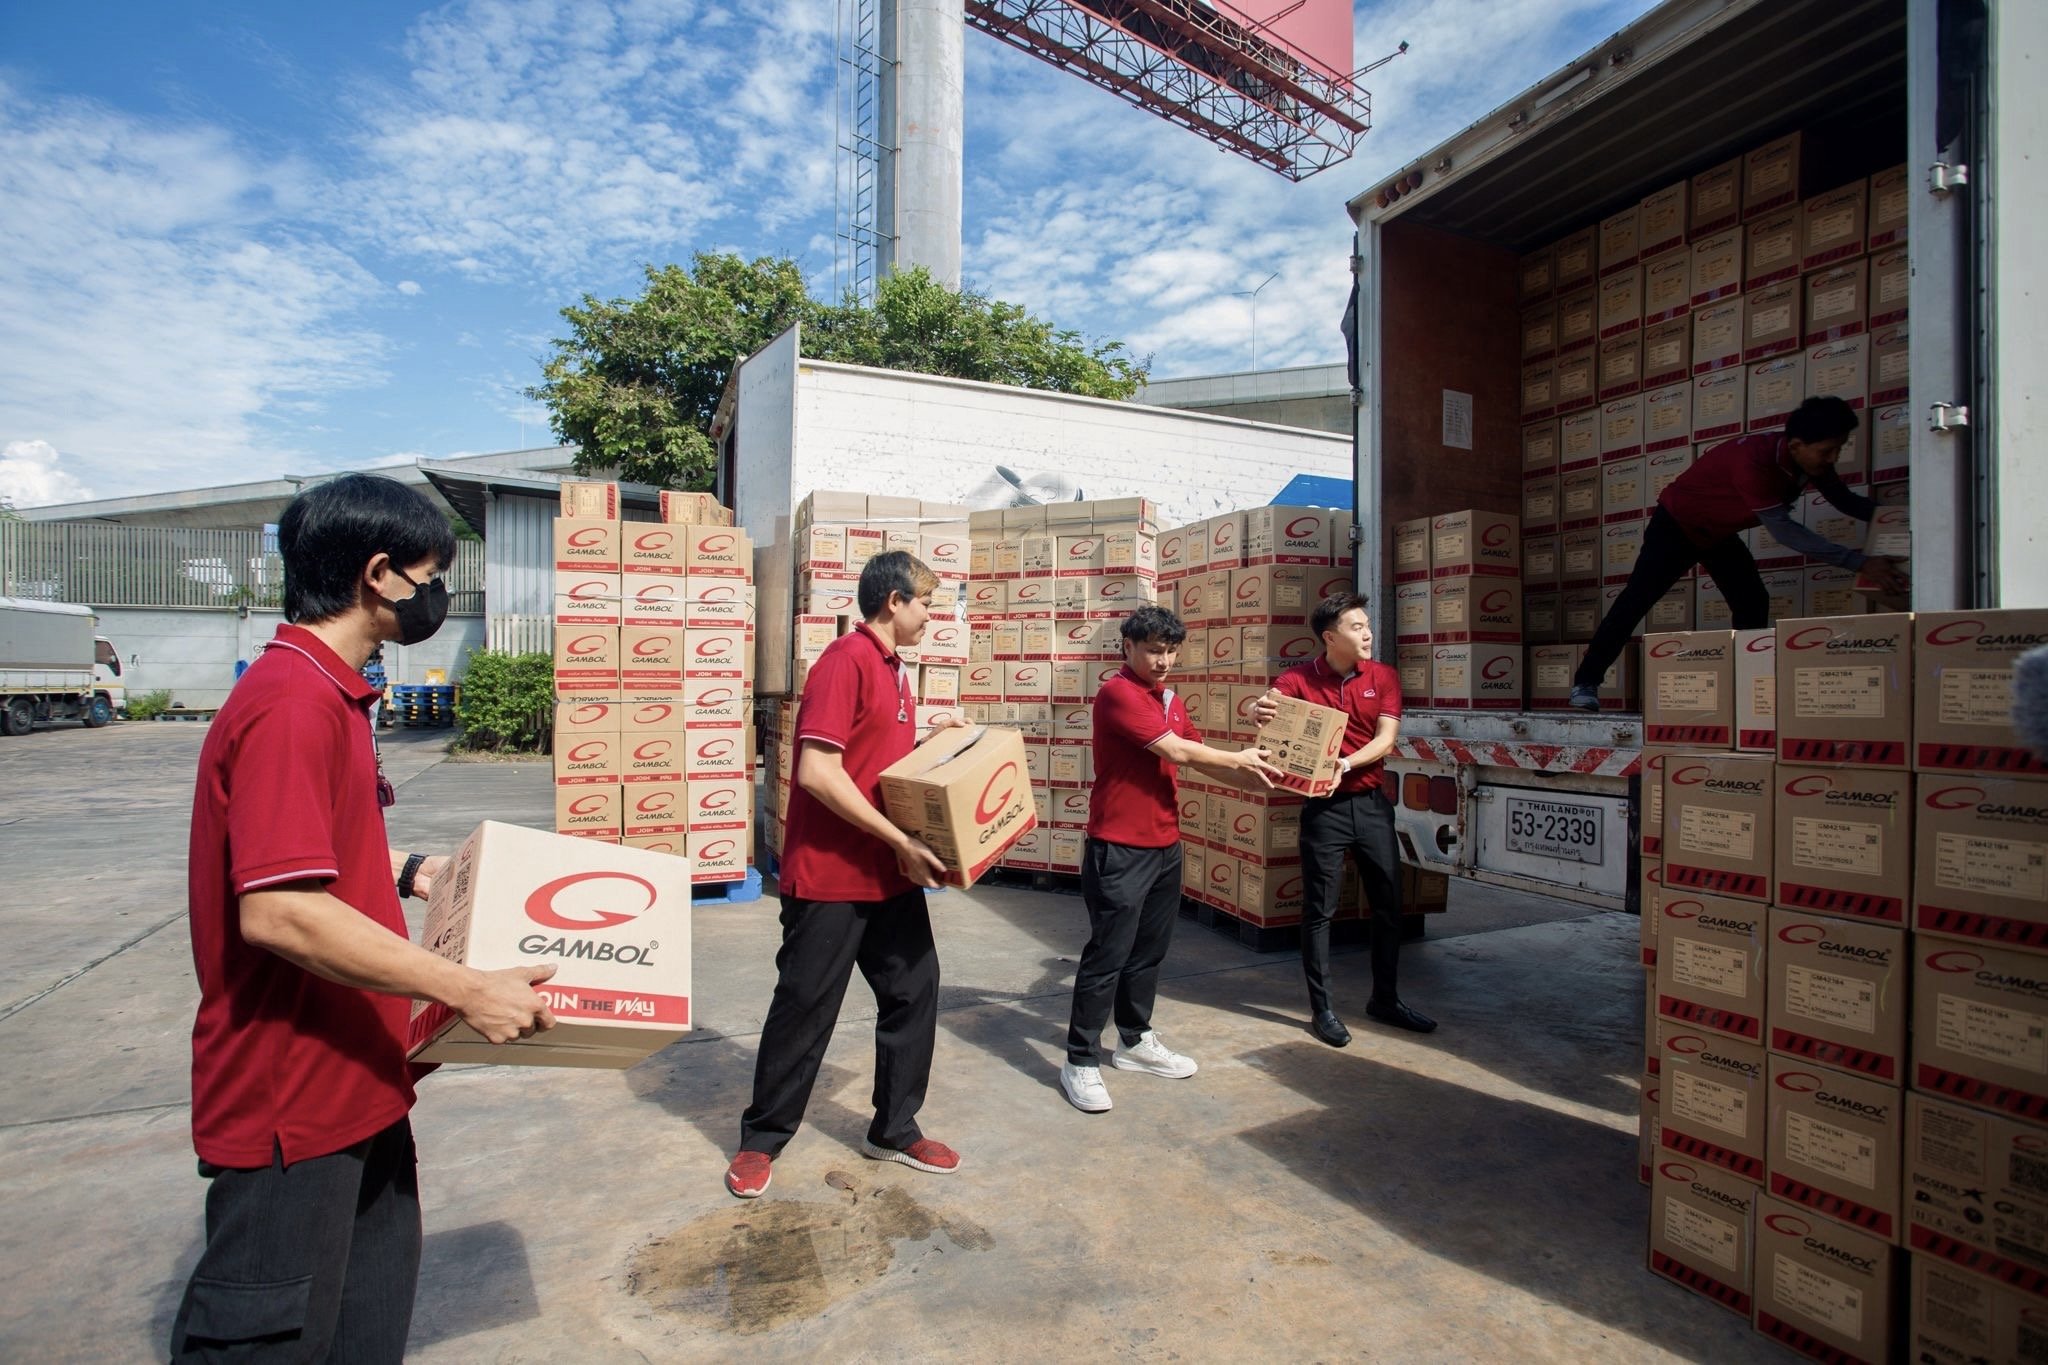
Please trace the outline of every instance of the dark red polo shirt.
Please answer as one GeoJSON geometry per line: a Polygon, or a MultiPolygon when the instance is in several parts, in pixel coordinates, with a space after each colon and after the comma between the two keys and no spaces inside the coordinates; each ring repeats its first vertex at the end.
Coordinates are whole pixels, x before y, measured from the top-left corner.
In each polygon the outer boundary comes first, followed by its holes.
{"type": "MultiPolygon", "coordinates": [[[[1345,712],[1347,719],[1342,754],[1356,753],[1375,737],[1381,716],[1399,718],[1403,712],[1398,670],[1376,660],[1361,660],[1355,672],[1339,677],[1320,654],[1314,659],[1285,671],[1274,685],[1284,695],[1345,712]]],[[[1384,760],[1353,768],[1340,782],[1337,793],[1348,794],[1381,788],[1383,782],[1384,760]]]]}
{"type": "Polygon", "coordinates": [[[1180,842],[1177,797],[1177,766],[1149,750],[1149,746],[1170,734],[1198,742],[1202,740],[1181,699],[1171,688],[1153,688],[1126,666],[1103,683],[1093,702],[1093,750],[1096,778],[1089,805],[1088,837],[1139,848],[1163,848],[1180,842]]]}
{"type": "MultiPolygon", "coordinates": [[[[880,772],[915,748],[916,702],[899,657],[866,623],[829,645],[809,672],[795,725],[800,764],[802,742],[813,739],[840,749],[845,770],[867,801],[882,809],[880,772]]],[[[780,883],[785,894],[808,900],[876,902],[916,888],[900,872],[890,847],[840,818],[799,784],[792,784],[786,820],[780,883]]]]}
{"type": "Polygon", "coordinates": [[[196,1151],[203,1160],[232,1169],[268,1166],[276,1143],[286,1164],[338,1151],[375,1134],[407,1113],[415,1099],[404,1046],[410,1001],[327,981],[241,938],[238,897],[265,887],[310,879],[381,927],[404,938],[408,932],[392,880],[368,708],[376,692],[315,635],[298,626],[284,625],[236,685],[211,726],[200,755],[192,817],[188,870],[189,926],[201,997],[193,1030],[192,1123],[196,1151]]]}
{"type": "Polygon", "coordinates": [[[1690,468],[1663,491],[1658,502],[1697,545],[1709,545],[1761,524],[1756,512],[1790,505],[1807,485],[1807,479],[1786,450],[1786,438],[1781,434],[1760,434],[1733,439],[1706,450],[1690,468]]]}

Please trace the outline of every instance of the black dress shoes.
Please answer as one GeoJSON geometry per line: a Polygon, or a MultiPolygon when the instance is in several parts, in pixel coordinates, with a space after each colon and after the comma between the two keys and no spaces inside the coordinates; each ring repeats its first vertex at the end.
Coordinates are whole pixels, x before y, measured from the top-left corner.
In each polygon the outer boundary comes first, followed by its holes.
{"type": "Polygon", "coordinates": [[[1433,1032],[1437,1026],[1436,1022],[1418,1011],[1397,1000],[1389,1004],[1376,1000],[1370,1000],[1366,1007],[1366,1014],[1375,1020],[1399,1028],[1420,1033],[1433,1032]]]}
{"type": "Polygon", "coordinates": [[[1351,1033],[1333,1011],[1325,1010],[1314,1014],[1310,1030],[1322,1041],[1332,1047],[1343,1048],[1351,1041],[1351,1033]]]}

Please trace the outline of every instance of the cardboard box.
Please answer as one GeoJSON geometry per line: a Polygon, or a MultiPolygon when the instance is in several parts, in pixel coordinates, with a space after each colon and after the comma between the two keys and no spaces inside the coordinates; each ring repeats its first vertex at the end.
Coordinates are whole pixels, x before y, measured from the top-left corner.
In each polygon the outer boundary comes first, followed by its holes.
{"type": "Polygon", "coordinates": [[[1683,317],[1690,312],[1692,254],[1685,246],[1681,245],[1653,256],[1646,256],[1643,265],[1644,288],[1643,309],[1645,327],[1683,317]]]}
{"type": "Polygon", "coordinates": [[[1928,1365],[2026,1365],[2039,1358],[2041,1341],[2048,1332],[2048,1306],[2032,1295],[1991,1278],[1969,1273],[1946,1261],[1919,1254],[1911,1256],[1907,1360],[1928,1365]]]}
{"type": "Polygon", "coordinates": [[[1910,880],[1913,799],[1910,776],[1902,771],[1799,767],[1781,763],[1776,773],[1776,903],[1791,908],[1903,925],[1910,880]]]}
{"type": "Polygon", "coordinates": [[[1230,512],[1211,517],[1205,524],[1207,539],[1206,564],[1211,571],[1242,567],[1245,532],[1245,514],[1241,512],[1230,512]]]}
{"type": "Polygon", "coordinates": [[[1597,587],[1568,589],[1560,594],[1559,605],[1560,629],[1564,639],[1570,641],[1590,641],[1603,615],[1603,605],[1600,591],[1597,587]]]}
{"type": "Polygon", "coordinates": [[[1904,1161],[1907,1240],[1916,1261],[1937,1258],[1987,1276],[2040,1299],[2048,1296],[2048,1196],[2041,1179],[2044,1138],[2040,1128],[1920,1093],[1908,1093],[1904,1161]]]}
{"type": "Polygon", "coordinates": [[[1596,289],[1589,285],[1559,294],[1557,308],[1557,339],[1560,356],[1589,350],[1597,343],[1599,330],[1599,295],[1596,289]]]}
{"type": "MultiPolygon", "coordinates": [[[[621,780],[624,739],[618,730],[564,731],[558,727],[554,737],[553,769],[556,786],[615,785],[621,780]]],[[[557,706],[557,712],[589,709],[613,709],[566,703],[557,706]]]]}
{"type": "Polygon", "coordinates": [[[1599,337],[1604,339],[1641,330],[1643,315],[1643,273],[1640,265],[1632,262],[1601,278],[1598,288],[1598,311],[1599,337]]]}
{"type": "Polygon", "coordinates": [[[1797,207],[1778,210],[1745,223],[1745,289],[1750,292],[1786,281],[1796,281],[1801,269],[1800,261],[1802,220],[1797,207]]]}
{"type": "Polygon", "coordinates": [[[1651,1179],[1650,1270],[1747,1318],[1753,1307],[1754,1208],[1759,1196],[1758,1187],[1731,1172],[1667,1152],[1659,1152],[1651,1179]]]}
{"type": "Polygon", "coordinates": [[[1299,923],[1304,901],[1304,879],[1299,865],[1282,864],[1266,866],[1238,859],[1236,889],[1233,901],[1234,912],[1241,918],[1256,924],[1273,926],[1299,923]]]}
{"type": "Polygon", "coordinates": [[[676,711],[677,719],[674,729],[665,730],[637,729],[622,733],[622,751],[619,777],[628,787],[628,832],[666,832],[633,829],[634,786],[661,783],[680,783],[685,780],[686,758],[692,737],[683,730],[680,719],[681,707],[662,707],[676,711]]]}
{"type": "Polygon", "coordinates": [[[1681,580],[1653,603],[1642,624],[1642,634],[1688,632],[1695,629],[1694,594],[1691,586],[1681,580]]]}
{"type": "Polygon", "coordinates": [[[1861,411],[1866,405],[1866,395],[1870,385],[1871,339],[1868,335],[1859,335],[1807,348],[1805,354],[1805,396],[1832,396],[1842,398],[1851,408],[1861,411]]]}
{"type": "Polygon", "coordinates": [[[591,626],[557,630],[554,634],[554,669],[557,691],[565,698],[600,700],[617,700],[620,684],[620,628],[605,626],[591,626]]]}
{"type": "Polygon", "coordinates": [[[1559,479],[1554,475],[1525,479],[1522,485],[1522,527],[1525,537],[1533,535],[1545,535],[1555,531],[1559,524],[1559,479]]]}
{"type": "Polygon", "coordinates": [[[558,833],[616,843],[623,833],[623,807],[622,788],[616,782],[602,784],[558,786],[555,795],[555,829],[558,833]]]}
{"type": "Polygon", "coordinates": [[[1749,151],[1743,156],[1743,219],[1749,221],[1781,206],[1800,202],[1803,183],[1801,169],[1803,138],[1802,133],[1794,132],[1782,136],[1749,151]]]}
{"type": "Polygon", "coordinates": [[[1911,409],[1905,402],[1876,407],[1869,415],[1870,477],[1874,485],[1905,479],[1910,471],[1912,435],[1913,430],[1911,409]]]}
{"type": "Polygon", "coordinates": [[[1898,1358],[1893,1349],[1898,1308],[1899,1252],[1885,1240],[1765,1195],[1756,1205],[1755,1292],[1753,1323],[1759,1332],[1815,1359],[1886,1365],[1898,1358]]]}
{"type": "Polygon", "coordinates": [[[578,737],[589,734],[617,734],[623,729],[622,705],[616,702],[563,700],[556,703],[553,727],[557,749],[563,737],[578,737]]]}
{"type": "Polygon", "coordinates": [[[1298,506],[1267,506],[1249,510],[1246,514],[1245,558],[1249,566],[1280,565],[1329,565],[1334,557],[1336,515],[1329,509],[1298,506]]]}
{"type": "Polygon", "coordinates": [[[687,528],[659,523],[628,522],[620,524],[621,568],[624,573],[636,575],[657,575],[674,578],[683,577],[687,571],[684,549],[687,536],[687,528]]]}
{"type": "Polygon", "coordinates": [[[1661,1134],[1658,1116],[1661,1099],[1661,1085],[1655,1071],[1647,1071],[1639,1082],[1638,1173],[1639,1183],[1650,1186],[1656,1157],[1659,1153],[1661,1134]]]}
{"type": "Polygon", "coordinates": [[[1732,632],[1711,630],[1653,635],[1645,638],[1645,740],[1649,745],[1720,748],[1732,745],[1735,707],[1735,638],[1732,632]]]}
{"type": "Polygon", "coordinates": [[[1429,578],[1431,574],[1431,518],[1423,517],[1396,523],[1394,527],[1394,582],[1405,583],[1429,578]]]}
{"type": "Polygon", "coordinates": [[[1776,752],[1776,632],[1772,628],[1734,632],[1735,749],[1771,754],[1776,752]]]}
{"type": "Polygon", "coordinates": [[[1597,355],[1591,348],[1560,357],[1555,363],[1556,411],[1561,414],[1585,409],[1597,403],[1597,355]]]}
{"type": "MultiPolygon", "coordinates": [[[[1762,1042],[1767,988],[1766,910],[1760,905],[1694,893],[1673,884],[1667,858],[1656,940],[1655,1008],[1661,1017],[1690,1027],[1726,1035],[1751,1044],[1762,1042]]],[[[1673,850],[1671,808],[1677,799],[1666,782],[1666,851],[1673,850]]],[[[1675,770],[1688,760],[1676,754],[1670,762],[1675,770]]]]}
{"type": "Polygon", "coordinates": [[[594,625],[616,626],[620,623],[622,582],[620,575],[574,571],[567,572],[557,571],[554,578],[553,619],[556,624],[571,626],[594,625]]]}
{"type": "Polygon", "coordinates": [[[1553,476],[1557,469],[1559,448],[1557,422],[1551,418],[1527,424],[1521,428],[1522,473],[1525,480],[1553,476]]]}
{"type": "Polygon", "coordinates": [[[1746,369],[1732,368],[1701,375],[1693,381],[1693,442],[1704,450],[1724,440],[1742,434],[1746,424],[1749,375],[1746,369]]]}
{"type": "Polygon", "coordinates": [[[1555,363],[1549,359],[1522,366],[1520,415],[1526,420],[1550,417],[1557,410],[1556,371],[1555,363]]]}
{"type": "MultiPolygon", "coordinates": [[[[1696,236],[1691,247],[1691,305],[1695,318],[1703,305],[1739,294],[1743,287],[1744,251],[1744,234],[1740,228],[1732,227],[1702,236],[1696,236]]],[[[1698,336],[1695,332],[1695,350],[1698,336]]]]}
{"type": "MultiPolygon", "coordinates": [[[[722,506],[711,493],[670,490],[661,490],[658,499],[658,513],[661,521],[674,524],[732,526],[732,515],[730,510],[722,506]]],[[[824,519],[859,520],[864,512],[856,512],[849,517],[824,519]]],[[[859,495],[837,495],[859,499],[859,495]]],[[[827,499],[836,495],[826,494],[827,499]]]]}
{"type": "Polygon", "coordinates": [[[1646,260],[1685,242],[1687,237],[1687,222],[1689,203],[1688,182],[1682,181],[1646,196],[1639,204],[1639,233],[1641,254],[1646,260]]]}
{"type": "Polygon", "coordinates": [[[1866,330],[1869,316],[1869,261],[1860,257],[1806,276],[1805,345],[1810,346],[1858,334],[1866,330]]]}
{"type": "Polygon", "coordinates": [[[1429,643],[1432,627],[1432,584],[1428,582],[1399,583],[1395,588],[1396,625],[1395,636],[1397,645],[1424,645],[1429,643]]]}
{"type": "Polygon", "coordinates": [[[1863,255],[1866,250],[1869,181],[1860,179],[1847,185],[1807,199],[1801,208],[1802,238],[1800,270],[1810,272],[1848,258],[1863,255]]]}
{"type": "Polygon", "coordinates": [[[1443,709],[1504,711],[1520,709],[1522,702],[1522,651],[1518,645],[1509,643],[1433,644],[1431,692],[1432,705],[1443,709]]]}
{"type": "Polygon", "coordinates": [[[558,1021],[552,1030],[497,1047],[487,1043],[446,1006],[415,1003],[408,1032],[407,1055],[416,1062],[465,1062],[622,1068],[632,1065],[690,1030],[691,899],[688,863],[674,857],[485,821],[463,842],[449,874],[437,879],[420,942],[429,950],[483,972],[555,963],[557,976],[536,988],[558,1021]]]}
{"type": "Polygon", "coordinates": [[[1913,619],[1915,645],[1914,766],[1923,771],[2048,775],[2048,766],[2013,732],[2012,689],[2017,656],[2048,643],[2048,609],[2011,609],[1973,612],[1920,612],[1913,619]]]}
{"type": "Polygon", "coordinates": [[[1912,735],[1912,620],[1908,614],[1780,620],[1778,647],[1779,756],[1785,762],[1899,768],[1908,766],[1912,735]]]}
{"type": "Polygon", "coordinates": [[[1690,373],[1695,377],[1741,364],[1746,335],[1748,308],[1746,299],[1739,295],[1704,305],[1696,305],[1690,317],[1690,373]]]}
{"type": "Polygon", "coordinates": [[[1646,323],[1643,334],[1643,380],[1646,390],[1688,380],[1692,371],[1693,319],[1688,315],[1654,323],[1646,323]]]}
{"type": "MultiPolygon", "coordinates": [[[[1915,929],[2038,952],[2048,950],[2048,787],[2029,779],[1924,772],[1916,777],[1914,917],[1915,929]]],[[[2048,1057],[2037,1057],[2042,1091],[2048,1091],[2048,1057]]]]}
{"type": "MultiPolygon", "coordinates": [[[[688,805],[686,784],[680,781],[628,785],[623,788],[623,835],[628,837],[687,832],[688,805]]],[[[663,737],[672,740],[677,737],[663,737]]]]}
{"type": "MultiPolygon", "coordinates": [[[[1661,903],[1664,890],[1661,861],[1645,854],[1640,860],[1639,899],[1639,948],[1641,965],[1647,969],[1654,969],[1657,957],[1658,927],[1661,920],[1661,903]]],[[[1653,1040],[1649,1056],[1649,1068],[1654,1075],[1659,1069],[1659,1049],[1654,1039],[1661,1031],[1663,1022],[1656,1010],[1653,994],[1646,1007],[1646,1028],[1653,1040]]],[[[1645,789],[1647,793],[1649,779],[1645,775],[1645,789]]]]}
{"type": "Polygon", "coordinates": [[[1586,411],[1563,417],[1559,421],[1559,478],[1598,465],[1601,423],[1598,411],[1586,411]]]}
{"type": "Polygon", "coordinates": [[[1861,613],[1868,599],[1856,593],[1855,585],[1857,573],[1827,565],[1812,565],[1803,571],[1806,579],[1803,609],[1805,613],[1818,616],[1837,616],[1861,613]]]}
{"type": "Polygon", "coordinates": [[[620,490],[617,483],[608,481],[563,480],[560,487],[558,516],[565,519],[619,521],[621,514],[620,490]]]}
{"type": "Polygon", "coordinates": [[[684,741],[684,757],[683,778],[688,781],[747,777],[750,770],[750,746],[746,730],[708,729],[685,732],[684,741]]]}
{"type": "Polygon", "coordinates": [[[1554,535],[1525,536],[1523,543],[1524,584],[1526,589],[1533,591],[1555,586],[1559,580],[1561,572],[1561,539],[1554,535]]]}
{"type": "Polygon", "coordinates": [[[1768,1044],[1772,1051],[1899,1086],[1905,1080],[1908,981],[1911,971],[1904,928],[1889,924],[1855,921],[1781,908],[1771,909],[1767,1008],[1768,1044]]]}
{"type": "Polygon", "coordinates": [[[1639,393],[1641,388],[1642,339],[1639,332],[1614,337],[1602,342],[1599,346],[1597,376],[1598,396],[1602,402],[1639,393]]]}
{"type": "Polygon", "coordinates": [[[1556,353],[1557,333],[1557,319],[1555,302],[1548,297],[1539,303],[1524,309],[1521,316],[1521,344],[1523,362],[1528,363],[1550,359],[1556,353]]]}
{"type": "Polygon", "coordinates": [[[1587,227],[1571,234],[1556,243],[1554,249],[1554,289],[1561,294],[1590,282],[1596,276],[1598,227],[1587,227]]]}
{"type": "Polygon", "coordinates": [[[1411,706],[1429,705],[1431,694],[1431,669],[1432,651],[1428,645],[1400,645],[1396,652],[1396,664],[1404,701],[1411,706]]]}
{"type": "Polygon", "coordinates": [[[1519,643],[1522,633],[1522,581],[1478,575],[1463,575],[1431,580],[1431,643],[1467,643],[1477,641],[1519,643]]]}
{"type": "Polygon", "coordinates": [[[1640,204],[1633,204],[1600,221],[1598,229],[1598,249],[1599,275],[1604,278],[1636,263],[1640,256],[1640,204]]]}
{"type": "Polygon", "coordinates": [[[1746,406],[1747,428],[1750,432],[1774,432],[1782,429],[1786,417],[1800,405],[1805,395],[1805,358],[1802,352],[1776,357],[1748,367],[1748,380],[1746,406]]]}
{"type": "MultiPolygon", "coordinates": [[[[1868,340],[1866,375],[1869,406],[1874,407],[1903,402],[1908,397],[1910,378],[1910,341],[1908,325],[1905,320],[1873,328],[1868,340]]],[[[1864,338],[1855,338],[1836,345],[1849,345],[1864,338]]]]}
{"type": "Polygon", "coordinates": [[[1431,519],[1431,573],[1434,578],[1470,574],[1518,577],[1520,570],[1519,554],[1521,531],[1518,516],[1504,513],[1469,510],[1440,515],[1431,519]]]}
{"type": "Polygon", "coordinates": [[[1602,563],[1603,583],[1612,586],[1625,585],[1629,579],[1641,550],[1646,522],[1638,515],[1637,519],[1613,521],[1602,527],[1602,563]]]}
{"type": "Polygon", "coordinates": [[[1577,588],[1599,583],[1601,544],[1598,530],[1589,528],[1569,530],[1560,537],[1560,584],[1566,588],[1577,588]]]}
{"type": "MultiPolygon", "coordinates": [[[[621,576],[621,599],[618,605],[621,622],[628,627],[657,626],[681,630],[687,623],[688,579],[677,574],[636,572],[627,572],[621,576]]],[[[746,625],[742,616],[741,629],[746,625]]]]}
{"type": "Polygon", "coordinates": [[[1530,708],[1536,710],[1561,710],[1568,706],[1573,674],[1584,652],[1582,644],[1537,644],[1526,647],[1525,663],[1530,708]]]}
{"type": "Polygon", "coordinates": [[[1673,1028],[1664,1033],[1659,1077],[1662,1091],[1659,1111],[1660,1145],[1664,1150],[1724,1169],[1757,1184],[1765,1178],[1766,1124],[1766,1054],[1761,1046],[1686,1028],[1673,1028]]]}
{"type": "Polygon", "coordinates": [[[1799,350],[1802,339],[1803,286],[1797,277],[1750,292],[1744,299],[1745,327],[1743,342],[1743,360],[1748,363],[1799,350]]]}
{"type": "Polygon", "coordinates": [[[1548,297],[1554,289],[1554,246],[1547,246],[1521,257],[1519,272],[1519,299],[1526,301],[1548,297]]]}
{"type": "Polygon", "coordinates": [[[1009,727],[965,726],[938,731],[906,757],[884,769],[881,778],[884,809],[892,823],[926,843],[945,866],[944,885],[967,888],[1038,823],[1026,774],[1024,734],[1009,727]]]}
{"type": "Polygon", "coordinates": [[[1774,866],[1773,760],[1763,756],[1701,752],[1673,757],[1666,774],[1664,801],[1664,835],[1661,853],[1668,887],[1751,901],[1770,901],[1774,866]]]}
{"type": "Polygon", "coordinates": [[[1675,386],[1683,391],[1686,404],[1687,442],[1669,447],[1657,446],[1646,453],[1645,475],[1646,479],[1645,499],[1646,508],[1655,508],[1665,489],[1691,468],[1695,458],[1695,450],[1689,440],[1691,388],[1689,384],[1675,386]]]}
{"type": "Polygon", "coordinates": [[[1646,515],[1647,469],[1645,459],[1639,455],[1608,462],[1601,469],[1601,517],[1604,523],[1642,521],[1646,515]]]}
{"type": "Polygon", "coordinates": [[[1704,234],[1715,232],[1740,221],[1742,216],[1742,158],[1736,157],[1694,175],[1690,181],[1689,233],[1695,239],[1704,234]]]}
{"type": "Polygon", "coordinates": [[[621,572],[621,546],[620,523],[612,520],[558,517],[553,522],[553,567],[559,572],[614,574],[621,572]]]}
{"type": "MultiPolygon", "coordinates": [[[[1688,381],[1681,380],[1645,392],[1642,396],[1642,448],[1647,455],[1669,450],[1686,451],[1686,463],[1690,463],[1692,419],[1692,388],[1688,381]]],[[[1654,496],[1646,495],[1646,505],[1654,502],[1654,496]]]]}
{"type": "Polygon", "coordinates": [[[1643,449],[1643,408],[1641,396],[1635,395],[1608,401],[1601,408],[1601,457],[1603,462],[1630,459],[1640,455],[1643,449]]]}
{"type": "Polygon", "coordinates": [[[1905,1121],[1904,1093],[1895,1085],[1774,1053],[1770,1058],[1768,1100],[1768,1191],[1776,1198],[1826,1216],[1823,1221],[1853,1227],[1879,1243],[1900,1243],[1904,1230],[1901,1184],[1905,1121]]]}
{"type": "Polygon", "coordinates": [[[1878,253],[1869,258],[1868,325],[1873,330],[1905,322],[1909,313],[1911,271],[1907,249],[1903,245],[1878,253]]]}
{"type": "Polygon", "coordinates": [[[1312,571],[1307,567],[1291,564],[1271,564],[1230,571],[1226,620],[1243,624],[1266,622],[1304,623],[1319,600],[1311,596],[1312,571]]]}
{"type": "MultiPolygon", "coordinates": [[[[682,659],[684,676],[691,678],[740,678],[746,674],[747,642],[743,630],[724,629],[720,630],[686,630],[682,635],[684,653],[682,659]]],[[[630,680],[640,658],[634,651],[641,646],[632,642],[630,629],[621,637],[628,641],[625,668],[630,680]]]]}
{"type": "Polygon", "coordinates": [[[1274,785],[1303,794],[1321,794],[1335,777],[1346,724],[1345,713],[1288,697],[1280,697],[1276,717],[1258,731],[1256,746],[1269,750],[1269,761],[1284,774],[1274,785]]]}

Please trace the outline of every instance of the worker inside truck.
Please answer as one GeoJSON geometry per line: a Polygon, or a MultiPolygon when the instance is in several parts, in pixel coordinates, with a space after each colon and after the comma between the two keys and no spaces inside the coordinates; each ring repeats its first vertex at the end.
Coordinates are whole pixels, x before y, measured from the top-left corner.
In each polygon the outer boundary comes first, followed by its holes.
{"type": "Polygon", "coordinates": [[[1905,576],[1893,562],[1828,540],[1795,521],[1792,506],[1810,487],[1841,512],[1867,522],[1875,509],[1871,500],[1848,489],[1834,470],[1843,446],[1860,421],[1851,406],[1840,397],[1813,397],[1789,415],[1783,433],[1743,436],[1710,448],[1660,495],[1629,581],[1600,624],[1575,675],[1569,702],[1578,710],[1598,712],[1600,684],[1651,607],[1695,565],[1703,566],[1725,596],[1735,629],[1761,629],[1771,624],[1769,594],[1741,533],[1761,524],[1782,547],[1818,561],[1857,571],[1884,594],[1904,592],[1905,576]]]}

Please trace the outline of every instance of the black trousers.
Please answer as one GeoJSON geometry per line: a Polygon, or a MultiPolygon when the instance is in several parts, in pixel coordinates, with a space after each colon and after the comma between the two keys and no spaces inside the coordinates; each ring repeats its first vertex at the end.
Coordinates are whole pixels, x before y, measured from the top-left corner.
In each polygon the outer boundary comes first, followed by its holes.
{"type": "Polygon", "coordinates": [[[422,1248],[416,1150],[408,1119],[402,1119],[378,1134],[339,1152],[286,1166],[279,1155],[264,1169],[226,1169],[200,1163],[211,1183],[206,1200],[206,1247],[190,1279],[172,1327],[170,1358],[177,1362],[398,1362],[404,1357],[422,1248]]]}
{"type": "Polygon", "coordinates": [[[1181,899],[1182,849],[1178,843],[1161,848],[1141,848],[1090,838],[1086,842],[1082,872],[1083,893],[1090,920],[1090,936],[1077,968],[1067,1047],[1068,1060],[1076,1066],[1102,1066],[1099,1038],[1113,1013],[1123,1043],[1135,1044],[1149,1028],[1161,966],[1169,949],[1181,899]]]}
{"type": "Polygon", "coordinates": [[[1736,630],[1760,629],[1770,624],[1770,601],[1753,557],[1742,541],[1733,535],[1704,548],[1694,545],[1673,517],[1660,506],[1653,511],[1646,528],[1642,548],[1626,586],[1600,624],[1574,677],[1574,685],[1598,687],[1651,607],[1695,564],[1704,567],[1726,598],[1736,630]]]}
{"type": "Polygon", "coordinates": [[[925,1099],[935,1044],[939,969],[924,892],[913,890],[881,902],[823,902],[786,898],[781,915],[783,941],[777,956],[778,979],[760,1041],[751,1103],[741,1118],[741,1149],[778,1155],[800,1126],[855,965],[877,1000],[874,1117],[867,1138],[877,1146],[903,1150],[922,1137],[915,1118],[925,1099]]]}
{"type": "Polygon", "coordinates": [[[1338,902],[1345,852],[1355,853],[1370,913],[1372,999],[1390,1003],[1398,999],[1397,973],[1403,923],[1400,889],[1400,868],[1391,803],[1379,790],[1305,801],[1301,819],[1304,900],[1301,933],[1301,954],[1312,1014],[1332,1009],[1329,978],[1331,924],[1338,902]]]}

